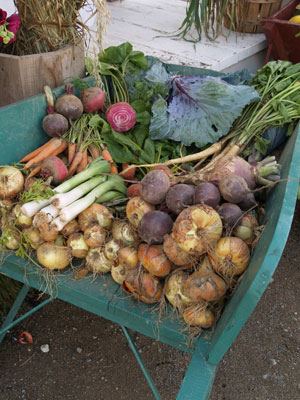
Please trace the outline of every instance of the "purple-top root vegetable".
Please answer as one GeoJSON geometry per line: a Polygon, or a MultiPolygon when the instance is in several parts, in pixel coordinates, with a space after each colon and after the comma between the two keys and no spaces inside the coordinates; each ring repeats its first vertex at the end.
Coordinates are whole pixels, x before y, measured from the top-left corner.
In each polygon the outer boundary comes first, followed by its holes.
{"type": "Polygon", "coordinates": [[[240,176],[236,175],[229,175],[222,178],[219,182],[218,187],[220,191],[221,195],[225,201],[232,203],[237,203],[241,202],[250,191],[250,190],[245,179],[240,176]]]}
{"type": "Polygon", "coordinates": [[[104,105],[106,96],[104,91],[101,88],[97,87],[90,87],[88,88],[83,90],[80,94],[80,99],[83,105],[83,108],[84,112],[89,113],[94,113],[101,109],[102,109],[103,105],[104,105]]]}
{"type": "Polygon", "coordinates": [[[217,211],[221,218],[223,223],[224,227],[228,229],[233,227],[238,223],[241,218],[243,214],[242,211],[238,205],[230,203],[223,203],[218,207],[217,211]]]}
{"type": "Polygon", "coordinates": [[[194,201],[193,199],[194,204],[205,204],[210,206],[216,209],[220,202],[221,198],[220,192],[217,186],[214,184],[210,182],[202,182],[196,186],[194,194],[194,201]]]}
{"type": "Polygon", "coordinates": [[[173,221],[171,217],[167,214],[161,211],[154,210],[156,211],[151,211],[145,214],[142,218],[138,226],[138,233],[140,237],[144,242],[154,244],[159,244],[163,243],[165,235],[169,234],[172,230],[173,226],[173,221]]]}
{"type": "Polygon", "coordinates": [[[175,214],[179,214],[184,208],[193,204],[193,202],[195,187],[191,185],[185,184],[177,184],[170,188],[167,193],[166,198],[166,204],[169,210],[175,214]]]}
{"type": "Polygon", "coordinates": [[[165,201],[168,192],[170,188],[170,182],[168,176],[163,171],[159,170],[152,170],[144,176],[140,183],[141,195],[148,203],[156,205],[156,204],[160,204],[165,201]]]}
{"type": "Polygon", "coordinates": [[[52,182],[55,186],[56,185],[64,181],[68,176],[68,171],[66,166],[61,159],[55,156],[49,156],[42,162],[41,167],[41,174],[40,172],[41,177],[45,180],[50,177],[52,177],[52,182]]]}
{"type": "Polygon", "coordinates": [[[54,107],[56,112],[63,115],[69,120],[74,120],[80,118],[83,112],[83,105],[81,101],[78,97],[73,94],[74,90],[74,89],[68,86],[66,86],[66,93],[60,96],[56,101],[54,107]]]}
{"type": "Polygon", "coordinates": [[[69,124],[67,119],[64,115],[50,111],[49,114],[44,117],[42,122],[42,126],[44,131],[48,136],[53,137],[60,137],[68,130],[69,124]]]}

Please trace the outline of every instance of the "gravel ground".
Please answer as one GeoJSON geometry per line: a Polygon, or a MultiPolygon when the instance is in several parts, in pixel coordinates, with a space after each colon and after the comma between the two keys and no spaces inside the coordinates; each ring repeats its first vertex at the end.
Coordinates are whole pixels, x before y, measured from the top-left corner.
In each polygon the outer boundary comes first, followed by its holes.
{"type": "MultiPolygon", "coordinates": [[[[153,396],[139,368],[119,326],[58,300],[43,308],[7,334],[0,351],[0,399],[7,400],[73,399],[82,400],[153,399],[153,396]],[[34,344],[25,346],[19,345],[14,338],[24,329],[30,331],[35,339],[34,344]],[[43,353],[40,347],[44,344],[49,344],[49,352],[43,353]]],[[[293,225],[285,251],[271,283],[238,337],[219,365],[210,400],[300,400],[300,370],[299,365],[300,335],[300,272],[298,250],[300,239],[300,204],[297,204],[293,225]]],[[[131,332],[137,347],[164,400],[174,400],[180,386],[190,359],[188,355],[137,333],[131,332]]]]}

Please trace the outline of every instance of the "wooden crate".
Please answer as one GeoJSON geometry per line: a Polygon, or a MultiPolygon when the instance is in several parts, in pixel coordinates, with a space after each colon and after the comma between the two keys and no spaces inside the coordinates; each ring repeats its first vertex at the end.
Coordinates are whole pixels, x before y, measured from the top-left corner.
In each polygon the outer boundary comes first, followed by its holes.
{"type": "Polygon", "coordinates": [[[232,3],[236,6],[234,6],[228,2],[225,11],[223,20],[225,28],[231,29],[235,31],[247,33],[263,33],[261,19],[271,16],[281,8],[282,0],[242,0],[232,3]]]}
{"type": "Polygon", "coordinates": [[[43,92],[43,87],[48,84],[52,89],[65,83],[65,79],[74,76],[83,77],[85,69],[84,60],[84,46],[81,44],[75,46],[71,45],[56,51],[31,55],[20,56],[16,56],[0,53],[0,107],[32,96],[43,92]]]}

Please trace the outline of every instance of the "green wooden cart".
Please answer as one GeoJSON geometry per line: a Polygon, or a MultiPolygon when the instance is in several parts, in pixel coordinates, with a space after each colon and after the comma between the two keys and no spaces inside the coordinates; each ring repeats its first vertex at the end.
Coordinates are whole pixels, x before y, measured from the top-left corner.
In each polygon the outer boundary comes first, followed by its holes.
{"type": "MultiPolygon", "coordinates": [[[[287,240],[292,222],[297,195],[300,166],[298,159],[300,152],[300,131],[299,126],[286,144],[281,156],[282,178],[289,178],[270,190],[266,207],[267,223],[260,240],[254,252],[249,266],[235,293],[227,303],[215,330],[209,339],[202,336],[191,344],[187,344],[188,337],[183,332],[183,326],[180,321],[165,317],[162,322],[158,322],[158,316],[147,304],[133,304],[130,298],[124,298],[124,294],[117,290],[118,286],[109,276],[110,284],[104,286],[102,278],[75,280],[69,271],[58,274],[55,283],[55,290],[49,288],[43,280],[37,268],[32,264],[13,255],[8,256],[0,267],[0,272],[24,284],[0,331],[0,342],[8,330],[40,308],[57,298],[112,321],[120,325],[149,384],[156,399],[161,398],[128,332],[128,328],[160,341],[188,353],[192,354],[191,362],[187,370],[177,397],[180,400],[201,400],[208,399],[214,380],[217,365],[230,347],[256,306],[267,287],[278,264],[287,240]],[[30,288],[41,290],[49,294],[49,298],[27,313],[15,319],[17,313],[30,288]]],[[[27,153],[48,140],[40,127],[47,105],[43,95],[38,95],[5,107],[0,108],[0,155],[1,165],[14,162],[20,159],[27,153]]],[[[170,70],[181,73],[219,75],[216,72],[192,68],[169,65],[170,70]]],[[[63,88],[57,88],[56,95],[62,94],[63,88]]]]}

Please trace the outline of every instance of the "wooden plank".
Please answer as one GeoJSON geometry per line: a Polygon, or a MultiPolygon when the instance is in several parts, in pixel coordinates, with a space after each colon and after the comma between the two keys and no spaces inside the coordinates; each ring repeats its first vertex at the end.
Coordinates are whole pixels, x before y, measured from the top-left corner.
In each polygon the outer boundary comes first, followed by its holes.
{"type": "Polygon", "coordinates": [[[54,88],[65,83],[65,79],[74,76],[78,76],[83,77],[85,69],[84,62],[84,48],[82,44],[79,46],[68,46],[57,51],[18,57],[0,53],[0,66],[1,70],[0,79],[0,87],[3,89],[0,93],[0,107],[17,101],[43,92],[43,87],[47,85],[54,88]],[[13,86],[10,82],[14,82],[13,86]]]}

